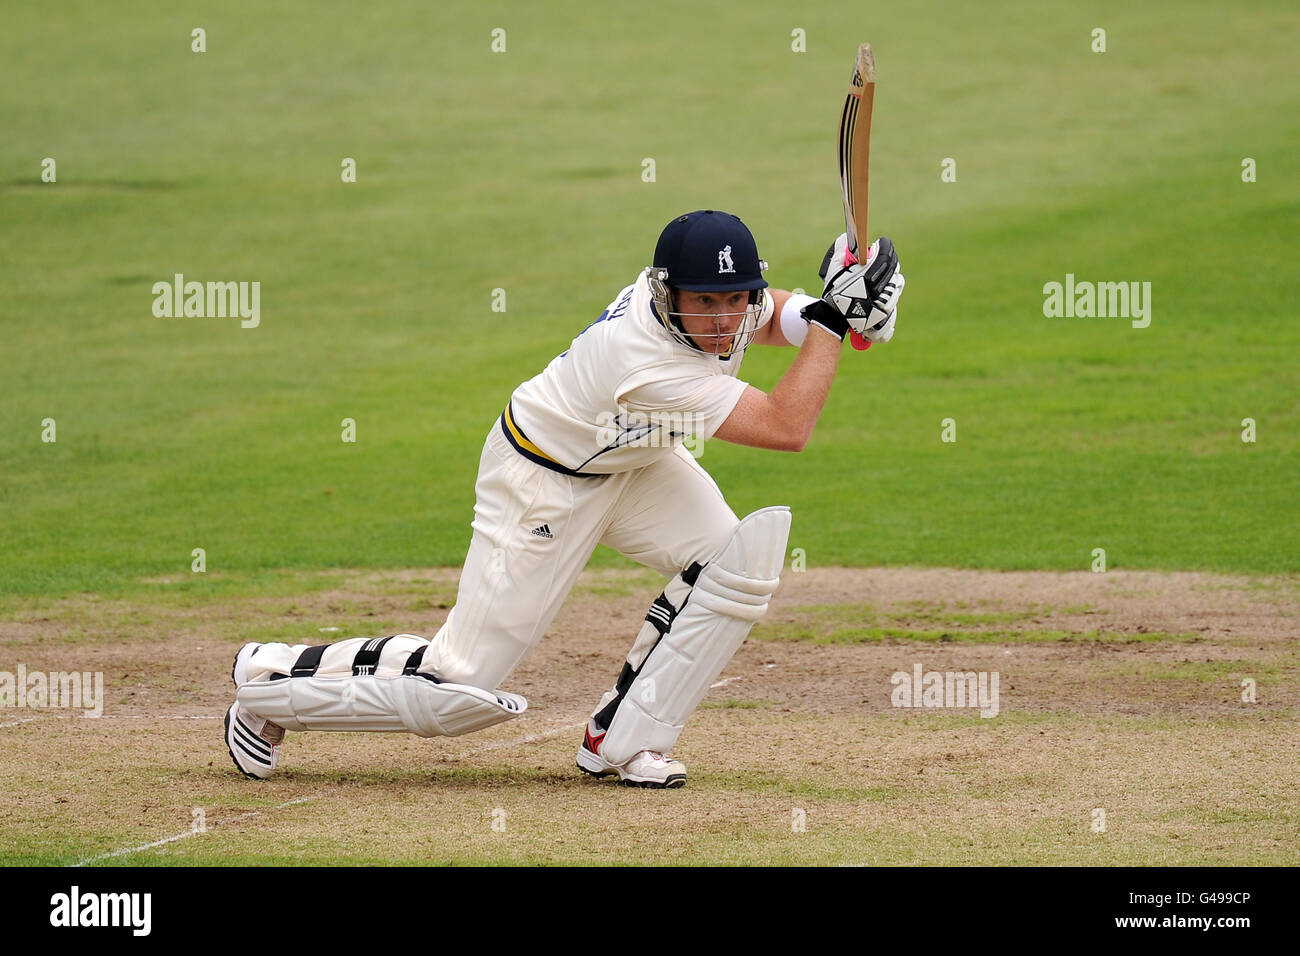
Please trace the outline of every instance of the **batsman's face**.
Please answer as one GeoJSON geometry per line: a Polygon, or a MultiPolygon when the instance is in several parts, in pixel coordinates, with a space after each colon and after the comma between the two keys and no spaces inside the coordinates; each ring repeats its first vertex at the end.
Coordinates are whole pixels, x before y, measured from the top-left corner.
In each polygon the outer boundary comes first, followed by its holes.
{"type": "Polygon", "coordinates": [[[695,342],[703,351],[718,354],[724,354],[730,351],[735,337],[745,318],[746,307],[749,301],[749,291],[692,292],[683,290],[676,290],[676,306],[682,326],[695,342]]]}

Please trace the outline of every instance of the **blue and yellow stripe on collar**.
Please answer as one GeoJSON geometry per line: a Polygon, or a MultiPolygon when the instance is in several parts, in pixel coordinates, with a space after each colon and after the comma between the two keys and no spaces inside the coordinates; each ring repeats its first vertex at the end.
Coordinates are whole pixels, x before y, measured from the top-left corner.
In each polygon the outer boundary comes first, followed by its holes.
{"type": "Polygon", "coordinates": [[[541,466],[562,474],[574,477],[608,477],[598,473],[584,473],[568,468],[548,455],[528,438],[515,422],[510,402],[500,418],[503,433],[514,449],[525,458],[541,466]]]}

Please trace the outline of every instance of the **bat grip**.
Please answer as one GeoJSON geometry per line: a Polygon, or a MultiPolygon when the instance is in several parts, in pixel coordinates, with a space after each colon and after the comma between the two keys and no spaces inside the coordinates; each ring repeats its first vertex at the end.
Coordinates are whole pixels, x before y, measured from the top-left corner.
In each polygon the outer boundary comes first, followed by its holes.
{"type": "MultiPolygon", "coordinates": [[[[850,341],[854,350],[863,351],[869,349],[872,343],[867,340],[856,331],[850,331],[850,341]]],[[[856,264],[858,260],[853,251],[845,248],[845,266],[856,264]]]]}

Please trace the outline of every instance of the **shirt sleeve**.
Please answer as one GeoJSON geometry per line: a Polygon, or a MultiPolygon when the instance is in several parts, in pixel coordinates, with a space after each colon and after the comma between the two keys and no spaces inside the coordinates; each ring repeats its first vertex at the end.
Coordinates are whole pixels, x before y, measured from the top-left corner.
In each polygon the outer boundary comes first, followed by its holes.
{"type": "Polygon", "coordinates": [[[726,375],[708,375],[689,378],[663,379],[638,385],[623,394],[622,402],[628,409],[648,416],[653,420],[658,416],[667,419],[671,428],[697,437],[702,440],[708,441],[731,413],[748,386],[746,382],[726,375]]]}

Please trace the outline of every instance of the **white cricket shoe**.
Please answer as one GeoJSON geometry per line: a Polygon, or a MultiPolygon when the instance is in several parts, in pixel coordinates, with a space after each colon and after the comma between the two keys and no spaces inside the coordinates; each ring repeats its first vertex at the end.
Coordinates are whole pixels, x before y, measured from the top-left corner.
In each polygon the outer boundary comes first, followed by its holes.
{"type": "Polygon", "coordinates": [[[270,776],[278,762],[281,746],[285,736],[285,729],[269,721],[254,715],[237,703],[232,704],[226,714],[224,723],[226,744],[233,760],[240,772],[250,779],[264,779],[270,776]]]}
{"type": "Polygon", "coordinates": [[[686,768],[681,762],[654,751],[645,750],[638,753],[623,765],[615,765],[606,761],[598,750],[605,736],[604,730],[593,736],[593,726],[589,720],[576,760],[578,767],[586,773],[599,777],[616,774],[625,785],[652,788],[680,788],[686,785],[686,768]]]}
{"type": "MultiPolygon", "coordinates": [[[[284,728],[268,720],[256,716],[236,702],[227,711],[224,722],[225,738],[229,753],[240,772],[250,779],[266,779],[277,766],[281,747],[286,733],[284,728]]],[[[232,669],[232,678],[237,688],[247,681],[247,661],[261,645],[254,642],[243,645],[237,654],[232,669]]]]}

